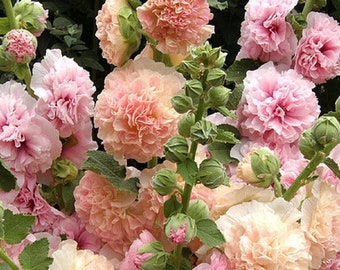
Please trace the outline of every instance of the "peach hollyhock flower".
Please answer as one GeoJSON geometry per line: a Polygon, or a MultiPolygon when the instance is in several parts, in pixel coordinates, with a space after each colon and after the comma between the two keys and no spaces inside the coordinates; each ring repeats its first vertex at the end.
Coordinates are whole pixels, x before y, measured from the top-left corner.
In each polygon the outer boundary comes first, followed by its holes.
{"type": "Polygon", "coordinates": [[[119,9],[130,6],[127,0],[106,0],[102,7],[98,12],[96,19],[97,30],[95,35],[99,40],[99,45],[102,50],[102,56],[106,59],[108,63],[116,66],[120,66],[126,60],[125,56],[128,49],[128,44],[125,40],[120,31],[120,26],[118,20],[119,9]]]}
{"type": "Polygon", "coordinates": [[[115,270],[114,266],[109,262],[105,256],[93,253],[91,250],[78,250],[76,241],[69,239],[61,242],[58,249],[52,253],[53,263],[49,266],[49,270],[80,270],[78,269],[86,270],[98,270],[96,269],[105,270],[115,270]]]}
{"type": "Polygon", "coordinates": [[[171,98],[182,90],[185,84],[185,80],[183,76],[172,68],[167,67],[162,63],[157,63],[150,59],[143,58],[132,61],[130,61],[121,68],[117,68],[106,77],[104,89],[98,97],[95,107],[94,123],[98,130],[98,137],[103,140],[104,146],[107,152],[111,153],[117,160],[128,159],[134,159],[141,163],[146,162],[155,156],[163,156],[163,146],[169,139],[177,133],[177,123],[180,116],[172,107],[171,98]]]}
{"type": "Polygon", "coordinates": [[[247,72],[246,78],[244,80],[244,89],[241,101],[236,113],[239,118],[239,127],[242,135],[247,137],[251,140],[262,140],[268,144],[279,145],[293,143],[297,141],[304,130],[312,126],[316,120],[320,112],[320,108],[315,94],[312,90],[315,85],[311,82],[304,78],[293,69],[281,72],[276,70],[272,62],[268,62],[256,70],[247,72]]]}
{"type": "Polygon", "coordinates": [[[308,185],[311,190],[309,196],[302,202],[301,211],[302,211],[301,224],[302,228],[305,232],[307,237],[311,242],[311,247],[310,252],[313,258],[312,263],[313,269],[318,269],[322,263],[332,259],[335,259],[337,254],[340,250],[340,196],[334,187],[323,181],[318,180],[308,185]]]}
{"type": "Polygon", "coordinates": [[[137,16],[141,23],[143,30],[152,38],[158,42],[156,48],[166,54],[178,54],[187,55],[191,45],[197,46],[202,44],[214,33],[214,26],[208,24],[213,17],[213,15],[210,11],[208,2],[205,0],[184,0],[180,1],[176,0],[148,0],[141,6],[137,8],[137,16]]]}
{"type": "Polygon", "coordinates": [[[37,107],[37,112],[51,122],[55,128],[59,131],[61,137],[65,138],[80,130],[93,114],[94,102],[92,96],[95,90],[93,83],[89,77],[89,73],[81,67],[72,59],[62,55],[59,49],[47,50],[44,59],[39,63],[35,63],[33,67],[31,87],[34,91],[35,95],[39,97],[37,107]]]}
{"type": "Polygon", "coordinates": [[[302,37],[299,41],[294,61],[294,69],[305,77],[317,84],[325,83],[328,80],[340,75],[340,27],[337,21],[327,14],[315,12],[310,12],[307,17],[307,28],[303,29],[302,37]]]}
{"type": "Polygon", "coordinates": [[[227,241],[223,246],[223,250],[231,264],[231,269],[275,269],[279,270],[296,269],[308,269],[311,259],[309,252],[310,245],[306,239],[298,221],[302,214],[294,207],[292,203],[286,201],[282,198],[277,198],[271,202],[263,203],[265,202],[252,201],[236,205],[232,207],[222,216],[215,222],[227,241]]]}
{"type": "Polygon", "coordinates": [[[271,61],[278,63],[285,64],[289,66],[296,49],[297,44],[297,40],[292,27],[285,19],[288,14],[298,2],[297,0],[250,0],[245,7],[245,19],[241,25],[241,35],[238,41],[238,43],[241,47],[236,59],[249,58],[266,62],[271,61]]]}
{"type": "Polygon", "coordinates": [[[214,249],[205,254],[202,258],[198,257],[200,262],[197,266],[192,269],[194,270],[232,270],[232,269],[229,264],[227,257],[221,252],[216,249],[214,249]]]}
{"type": "Polygon", "coordinates": [[[48,121],[42,117],[36,114],[34,110],[36,101],[25,90],[25,86],[14,81],[9,81],[0,85],[0,157],[9,168],[15,172],[20,173],[32,173],[43,172],[50,168],[52,161],[60,155],[61,149],[61,143],[59,139],[58,133],[48,121]]]}

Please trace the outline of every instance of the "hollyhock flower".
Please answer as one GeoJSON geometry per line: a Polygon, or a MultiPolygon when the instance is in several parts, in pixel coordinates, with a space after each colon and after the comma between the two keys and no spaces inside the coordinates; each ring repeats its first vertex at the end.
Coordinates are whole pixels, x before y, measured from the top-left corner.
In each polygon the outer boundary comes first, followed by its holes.
{"type": "Polygon", "coordinates": [[[149,59],[144,58],[129,62],[121,68],[117,68],[106,77],[104,89],[98,97],[95,108],[94,124],[98,129],[98,137],[103,140],[104,146],[107,152],[111,153],[117,160],[128,159],[134,159],[141,163],[146,162],[155,156],[163,156],[163,147],[170,137],[174,136],[177,132],[177,123],[180,116],[172,107],[171,102],[171,98],[176,94],[180,92],[184,86],[185,80],[181,74],[161,63],[157,63],[149,59]]]}
{"type": "Polygon", "coordinates": [[[327,260],[323,262],[320,268],[320,270],[335,270],[340,269],[340,252],[338,252],[336,256],[336,258],[327,260]]]}
{"type": "Polygon", "coordinates": [[[5,55],[8,60],[16,63],[23,64],[29,63],[30,61],[36,57],[37,40],[30,32],[24,29],[13,29],[6,33],[3,39],[2,46],[4,50],[5,55]]]}
{"type": "Polygon", "coordinates": [[[311,247],[310,252],[313,258],[312,263],[313,269],[318,269],[322,263],[328,260],[336,258],[336,254],[340,251],[340,198],[339,194],[334,187],[323,181],[319,181],[317,180],[310,184],[311,191],[308,197],[302,202],[301,211],[302,211],[301,224],[302,228],[305,232],[307,237],[311,242],[311,247]]]}
{"type": "Polygon", "coordinates": [[[106,0],[102,7],[98,12],[96,19],[96,23],[97,29],[95,35],[99,40],[99,45],[102,50],[102,56],[106,59],[108,63],[117,66],[121,66],[125,60],[125,56],[128,49],[128,44],[122,35],[120,31],[120,26],[118,20],[119,9],[130,6],[127,0],[106,0]]]}
{"type": "Polygon", "coordinates": [[[337,21],[328,15],[323,13],[314,12],[310,12],[307,17],[307,28],[303,29],[302,37],[299,41],[294,61],[294,69],[305,77],[317,84],[325,83],[328,80],[340,75],[340,27],[337,21]]]}
{"type": "Polygon", "coordinates": [[[241,47],[236,59],[249,58],[266,62],[271,61],[283,64],[290,65],[291,59],[295,52],[297,44],[297,40],[292,27],[285,19],[288,14],[298,2],[297,0],[275,0],[271,1],[265,0],[250,0],[245,7],[245,19],[241,25],[241,35],[238,41],[238,43],[241,47]]]}
{"type": "Polygon", "coordinates": [[[146,230],[143,230],[141,234],[139,236],[131,245],[128,251],[126,252],[125,253],[125,257],[119,265],[119,269],[122,270],[139,270],[144,261],[145,261],[154,255],[153,253],[139,253],[139,249],[145,245],[152,242],[156,241],[156,240],[152,234],[146,230]]]}
{"type": "Polygon", "coordinates": [[[192,269],[194,270],[232,270],[228,262],[226,255],[215,249],[204,255],[204,258],[200,258],[201,263],[192,269]]]}
{"type": "Polygon", "coordinates": [[[86,270],[94,270],[98,269],[105,270],[115,270],[114,266],[103,256],[98,254],[94,254],[91,250],[77,250],[77,242],[71,239],[60,242],[59,249],[52,253],[53,263],[49,266],[49,270],[77,270],[81,269],[86,270]]]}
{"type": "Polygon", "coordinates": [[[93,83],[89,77],[89,73],[81,67],[72,59],[62,55],[59,49],[47,50],[44,59],[39,63],[35,63],[33,67],[31,87],[35,94],[39,98],[37,106],[37,112],[51,122],[55,128],[59,131],[61,137],[65,138],[80,130],[93,114],[94,102],[92,96],[95,90],[93,83]]]}
{"type": "Polygon", "coordinates": [[[50,168],[53,160],[59,156],[61,151],[61,143],[57,132],[48,121],[34,112],[35,100],[25,90],[25,86],[13,81],[9,81],[0,85],[0,156],[6,165],[15,172],[22,173],[37,173],[39,170],[43,172],[50,168]]]}
{"type": "Polygon", "coordinates": [[[232,269],[298,269],[308,269],[311,259],[309,252],[309,244],[304,235],[298,222],[301,216],[300,212],[290,203],[281,198],[277,198],[271,202],[264,203],[256,201],[246,202],[232,207],[222,216],[215,222],[226,239],[226,242],[223,246],[223,250],[230,261],[232,269]]]}
{"type": "Polygon", "coordinates": [[[244,89],[241,101],[236,113],[239,118],[239,127],[242,135],[247,137],[256,141],[260,140],[273,145],[293,143],[297,141],[304,130],[312,126],[316,120],[320,112],[318,101],[315,94],[312,90],[314,86],[313,83],[305,79],[294,70],[290,70],[279,72],[276,70],[272,62],[268,62],[256,70],[247,72],[247,76],[244,80],[244,89]]]}
{"type": "Polygon", "coordinates": [[[158,42],[156,48],[166,54],[179,54],[188,55],[190,46],[193,45],[198,46],[203,44],[214,32],[214,27],[208,24],[213,17],[213,15],[210,11],[208,3],[206,0],[185,0],[181,1],[173,0],[149,0],[141,6],[137,8],[137,16],[141,23],[143,30],[158,42]]]}

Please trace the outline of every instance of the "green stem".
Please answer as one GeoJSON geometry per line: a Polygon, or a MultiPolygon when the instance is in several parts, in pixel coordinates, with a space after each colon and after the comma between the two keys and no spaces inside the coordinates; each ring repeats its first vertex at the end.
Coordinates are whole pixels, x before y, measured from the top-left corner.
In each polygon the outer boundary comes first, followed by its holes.
{"type": "Polygon", "coordinates": [[[28,93],[29,93],[29,95],[36,99],[37,99],[37,98],[30,86],[31,84],[31,83],[32,76],[31,71],[28,63],[26,66],[25,76],[24,79],[28,93]]]}
{"type": "Polygon", "coordinates": [[[174,252],[175,260],[175,265],[176,269],[178,269],[179,270],[180,268],[181,261],[182,255],[183,246],[181,245],[177,245],[175,248],[174,252]]]}
{"type": "Polygon", "coordinates": [[[3,249],[4,248],[0,248],[0,257],[11,269],[16,270],[20,270],[20,269],[12,260],[3,249]]]}
{"type": "Polygon", "coordinates": [[[307,16],[309,13],[310,12],[311,12],[316,1],[317,0],[307,0],[305,3],[302,13],[302,16],[303,14],[304,18],[307,18],[307,16]]]}
{"type": "Polygon", "coordinates": [[[152,159],[147,162],[147,168],[150,169],[154,167],[158,164],[158,157],[153,157],[152,159]]]}
{"type": "Polygon", "coordinates": [[[15,29],[19,28],[18,24],[15,18],[15,15],[13,9],[12,2],[9,0],[2,0],[5,10],[7,17],[9,21],[10,27],[11,29],[15,29]]]}
{"type": "Polygon", "coordinates": [[[275,193],[276,197],[282,197],[282,187],[278,178],[276,176],[273,181],[274,183],[275,193]]]}

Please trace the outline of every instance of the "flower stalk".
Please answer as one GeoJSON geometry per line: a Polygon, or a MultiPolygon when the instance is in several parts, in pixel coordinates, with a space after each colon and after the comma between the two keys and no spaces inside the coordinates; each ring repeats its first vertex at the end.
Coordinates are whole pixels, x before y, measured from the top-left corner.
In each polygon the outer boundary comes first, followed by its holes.
{"type": "Polygon", "coordinates": [[[9,23],[11,29],[15,29],[19,28],[18,24],[15,18],[14,10],[13,9],[12,2],[9,0],[2,0],[9,23]]]}
{"type": "Polygon", "coordinates": [[[1,249],[0,247],[0,258],[13,270],[20,270],[20,269],[7,254],[2,247],[1,249]]]}
{"type": "Polygon", "coordinates": [[[303,18],[307,18],[308,13],[311,12],[316,1],[317,0],[307,0],[305,3],[302,13],[302,15],[305,17],[303,18]]]}

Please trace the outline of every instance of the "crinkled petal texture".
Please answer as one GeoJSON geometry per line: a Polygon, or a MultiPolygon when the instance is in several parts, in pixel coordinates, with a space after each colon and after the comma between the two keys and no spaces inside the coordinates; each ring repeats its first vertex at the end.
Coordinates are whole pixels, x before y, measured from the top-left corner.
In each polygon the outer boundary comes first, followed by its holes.
{"type": "Polygon", "coordinates": [[[99,45],[102,50],[102,55],[107,61],[107,62],[116,66],[120,66],[126,59],[126,53],[128,49],[128,44],[125,40],[120,31],[120,27],[118,19],[119,10],[124,7],[129,7],[128,0],[106,0],[102,7],[98,12],[96,19],[97,30],[95,34],[99,41],[99,45]]]}
{"type": "Polygon", "coordinates": [[[49,270],[99,270],[114,270],[114,267],[108,260],[105,256],[93,253],[91,250],[77,250],[77,242],[69,239],[61,242],[58,249],[52,253],[53,263],[49,266],[49,270]]]}
{"type": "Polygon", "coordinates": [[[311,259],[309,252],[309,243],[306,239],[298,221],[301,216],[300,212],[291,203],[286,201],[282,198],[278,198],[273,201],[266,203],[255,201],[246,202],[232,207],[222,216],[216,222],[218,227],[221,231],[225,238],[226,242],[223,247],[224,252],[232,265],[231,269],[247,269],[251,270],[258,269],[274,269],[279,270],[308,269],[311,259]]]}
{"type": "Polygon", "coordinates": [[[86,70],[81,67],[72,59],[62,55],[60,49],[46,50],[46,55],[40,63],[35,63],[33,69],[31,86],[35,93],[39,98],[37,108],[38,113],[48,119],[59,132],[61,137],[69,137],[75,132],[82,128],[93,114],[94,102],[92,96],[95,90],[93,83],[90,79],[89,74],[86,70]]]}
{"type": "Polygon", "coordinates": [[[53,160],[60,156],[61,150],[61,144],[58,132],[46,119],[36,114],[34,110],[35,106],[35,100],[25,90],[25,86],[14,81],[10,81],[0,85],[0,156],[10,169],[19,173],[31,173],[44,172],[50,168],[53,160]]]}
{"type": "Polygon", "coordinates": [[[150,59],[143,58],[129,62],[121,68],[115,70],[106,77],[104,89],[98,97],[95,108],[94,124],[98,129],[98,137],[103,140],[104,148],[117,159],[134,159],[140,162],[146,162],[155,156],[163,156],[163,146],[169,139],[177,133],[177,123],[180,115],[172,108],[171,99],[174,95],[180,93],[184,87],[185,81],[184,77],[173,69],[166,67],[161,63],[157,63],[150,59]]]}
{"type": "Polygon", "coordinates": [[[245,136],[252,140],[258,141],[260,139],[267,143],[275,145],[281,144],[293,143],[297,141],[304,130],[312,126],[319,115],[320,109],[315,93],[312,91],[314,84],[292,69],[282,72],[278,72],[275,68],[272,62],[268,62],[255,71],[248,71],[244,83],[244,89],[242,98],[239,106],[236,112],[239,118],[239,127],[243,136],[245,136]]]}
{"type": "Polygon", "coordinates": [[[340,253],[340,194],[337,192],[335,187],[323,181],[316,181],[309,185],[311,190],[311,191],[308,197],[303,201],[301,209],[302,212],[301,225],[306,234],[306,236],[312,243],[310,252],[313,258],[313,269],[320,269],[321,263],[325,263],[330,260],[335,260],[339,251],[340,253]]]}
{"type": "Polygon", "coordinates": [[[151,38],[155,39],[158,43],[156,48],[162,52],[168,54],[181,54],[186,55],[189,51],[191,45],[202,45],[213,33],[215,28],[207,23],[213,18],[213,14],[210,11],[208,2],[205,0],[184,0],[180,1],[176,0],[149,0],[141,6],[137,8],[137,16],[141,23],[143,29],[149,34],[151,38]]]}
{"type": "Polygon", "coordinates": [[[307,27],[303,31],[302,38],[300,39],[294,60],[294,68],[301,74],[315,83],[318,84],[324,83],[328,80],[340,75],[340,27],[337,21],[328,15],[323,13],[314,12],[310,12],[307,17],[307,27]]]}
{"type": "Polygon", "coordinates": [[[250,0],[245,7],[245,19],[242,23],[241,28],[241,35],[238,43],[241,47],[236,59],[249,58],[266,62],[271,61],[283,64],[290,65],[293,54],[294,55],[297,44],[297,39],[291,26],[286,20],[286,17],[298,2],[297,0],[270,0],[250,0]]]}

